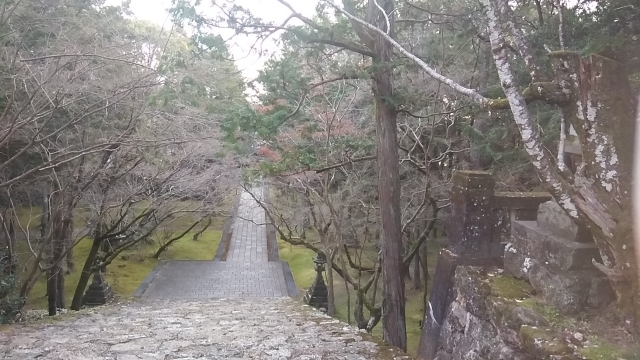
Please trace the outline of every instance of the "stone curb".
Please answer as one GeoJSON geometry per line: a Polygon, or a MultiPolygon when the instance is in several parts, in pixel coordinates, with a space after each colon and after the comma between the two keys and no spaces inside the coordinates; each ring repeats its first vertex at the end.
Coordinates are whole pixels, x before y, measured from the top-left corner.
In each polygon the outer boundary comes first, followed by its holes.
{"type": "Polygon", "coordinates": [[[160,270],[166,266],[170,262],[166,260],[160,260],[160,261],[141,283],[132,296],[134,298],[141,298],[148,289],[151,284],[158,274],[160,270]]]}
{"type": "Polygon", "coordinates": [[[284,277],[287,288],[288,293],[290,297],[295,298],[293,297],[297,297],[298,293],[297,287],[294,280],[290,266],[286,261],[278,260],[282,264],[282,268],[284,273],[284,277]]]}
{"type": "MultiPolygon", "coordinates": [[[[270,220],[266,226],[267,247],[268,251],[268,261],[271,262],[280,261],[278,251],[278,246],[275,226],[270,220]]],[[[271,206],[271,200],[269,187],[263,188],[264,200],[268,208],[272,207],[271,206]]],[[[265,215],[265,220],[267,220],[266,213],[265,215]]]]}
{"type": "Polygon", "coordinates": [[[225,221],[222,232],[221,239],[215,254],[213,261],[225,261],[228,249],[231,241],[233,230],[232,226],[240,203],[241,195],[241,191],[236,194],[231,210],[230,214],[225,221]]]}
{"type": "MultiPolygon", "coordinates": [[[[275,226],[271,221],[267,225],[266,230],[268,253],[268,262],[281,262],[288,294],[292,298],[297,296],[298,292],[292,273],[290,266],[286,261],[280,260],[278,250],[278,246],[275,226]]],[[[262,191],[264,191],[264,199],[267,207],[271,207],[271,201],[270,192],[268,187],[262,191]]]]}

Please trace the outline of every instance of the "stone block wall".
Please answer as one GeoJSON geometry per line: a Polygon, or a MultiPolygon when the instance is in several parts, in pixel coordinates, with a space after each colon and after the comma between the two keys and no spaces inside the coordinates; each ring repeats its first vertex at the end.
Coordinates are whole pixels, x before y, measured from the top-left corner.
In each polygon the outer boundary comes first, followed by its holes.
{"type": "Polygon", "coordinates": [[[550,201],[539,206],[537,221],[514,220],[511,225],[511,241],[505,246],[504,263],[506,272],[520,279],[524,279],[531,283],[537,294],[541,295],[561,312],[566,315],[578,313],[588,307],[597,308],[605,306],[614,299],[614,294],[605,276],[593,266],[593,260],[601,262],[599,251],[591,238],[575,226],[555,202],[550,201]]]}

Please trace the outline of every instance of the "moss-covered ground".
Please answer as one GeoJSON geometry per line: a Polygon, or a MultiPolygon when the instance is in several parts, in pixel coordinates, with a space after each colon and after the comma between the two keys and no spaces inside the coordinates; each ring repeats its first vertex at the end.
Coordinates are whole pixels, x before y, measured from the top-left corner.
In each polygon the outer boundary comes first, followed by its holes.
{"type": "MultiPolygon", "coordinates": [[[[156,265],[159,260],[151,258],[158,245],[152,244],[136,249],[122,252],[108,267],[105,276],[107,281],[117,295],[123,298],[131,297],[140,284],[156,265]]],[[[160,256],[160,260],[164,259],[177,260],[209,260],[213,258],[221,237],[221,230],[214,229],[205,231],[196,242],[192,240],[192,233],[189,233],[175,243],[160,256]]],[[[76,269],[65,276],[65,294],[67,302],[71,301],[76,288],[84,261],[87,257],[92,243],[92,239],[83,239],[74,249],[74,258],[76,262],[76,269]]],[[[44,309],[47,305],[45,279],[43,275],[35,285],[28,297],[25,309],[44,309]]]]}
{"type": "MultiPolygon", "coordinates": [[[[157,238],[152,237],[152,243],[138,245],[121,253],[107,268],[105,276],[107,281],[118,296],[124,298],[131,297],[137,288],[159,261],[151,257],[159,247],[157,238]]],[[[214,219],[208,229],[204,231],[197,241],[193,241],[193,235],[197,228],[172,244],[168,249],[161,254],[159,260],[208,260],[213,259],[222,235],[222,229],[225,217],[221,216],[214,219]]],[[[71,301],[79,279],[81,271],[92,244],[92,239],[84,238],[73,248],[73,257],[76,269],[65,276],[65,297],[68,305],[71,301]]],[[[27,297],[25,309],[45,309],[47,305],[45,276],[41,276],[27,297]]],[[[27,207],[18,209],[17,213],[22,231],[37,232],[41,209],[37,207],[27,207]]],[[[167,225],[175,235],[187,229],[192,220],[186,216],[167,225]]],[[[24,235],[18,238],[19,254],[22,265],[31,257],[24,235]]],[[[79,209],[74,215],[75,229],[81,229],[86,223],[86,218],[83,210],[79,209]]],[[[230,209],[231,200],[224,205],[230,209]]],[[[27,276],[24,271],[19,275],[27,276]]]]}

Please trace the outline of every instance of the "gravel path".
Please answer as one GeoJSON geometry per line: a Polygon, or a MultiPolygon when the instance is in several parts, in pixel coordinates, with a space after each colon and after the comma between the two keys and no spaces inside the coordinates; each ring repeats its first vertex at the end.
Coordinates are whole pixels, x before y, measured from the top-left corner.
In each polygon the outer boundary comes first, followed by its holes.
{"type": "Polygon", "coordinates": [[[125,360],[150,359],[286,359],[317,360],[396,359],[409,359],[409,357],[372,342],[370,337],[345,324],[302,306],[294,300],[286,298],[273,299],[186,301],[141,301],[85,310],[81,312],[63,315],[57,320],[0,327],[0,359],[83,360],[102,359],[125,360]]]}

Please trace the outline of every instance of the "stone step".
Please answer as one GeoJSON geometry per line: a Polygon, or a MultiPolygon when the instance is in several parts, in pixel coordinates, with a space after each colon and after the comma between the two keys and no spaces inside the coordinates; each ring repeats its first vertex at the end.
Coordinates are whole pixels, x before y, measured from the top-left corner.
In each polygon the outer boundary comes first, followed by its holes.
{"type": "Polygon", "coordinates": [[[534,221],[512,221],[512,235],[511,244],[507,246],[506,252],[520,252],[520,255],[529,258],[535,259],[540,262],[554,265],[565,271],[574,270],[584,270],[595,269],[592,263],[592,259],[598,262],[601,262],[600,254],[595,244],[584,243],[573,241],[557,235],[546,229],[540,226],[534,221]]]}

